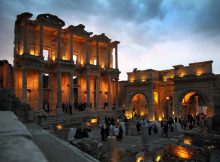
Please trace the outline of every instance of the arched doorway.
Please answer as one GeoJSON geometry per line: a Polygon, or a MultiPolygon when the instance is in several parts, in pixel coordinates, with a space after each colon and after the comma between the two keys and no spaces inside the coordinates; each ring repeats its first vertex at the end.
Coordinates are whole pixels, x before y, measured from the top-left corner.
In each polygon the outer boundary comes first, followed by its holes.
{"type": "Polygon", "coordinates": [[[135,94],[132,98],[131,103],[133,112],[136,112],[138,116],[146,116],[148,113],[146,109],[146,103],[147,105],[146,97],[142,94],[135,94]]]}
{"type": "Polygon", "coordinates": [[[205,98],[201,93],[194,91],[189,91],[191,92],[187,92],[182,98],[181,100],[182,108],[182,112],[181,110],[182,117],[187,118],[187,116],[194,116],[194,117],[199,114],[205,114],[206,116],[207,110],[207,104],[208,104],[205,98]]]}
{"type": "Polygon", "coordinates": [[[164,100],[164,107],[162,115],[164,119],[168,119],[174,115],[173,104],[173,97],[171,96],[166,96],[164,100]]]}

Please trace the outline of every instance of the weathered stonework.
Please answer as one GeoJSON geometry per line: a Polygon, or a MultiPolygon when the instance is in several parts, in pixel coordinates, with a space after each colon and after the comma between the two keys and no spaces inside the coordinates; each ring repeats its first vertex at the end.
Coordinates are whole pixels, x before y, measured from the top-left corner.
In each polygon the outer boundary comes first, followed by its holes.
{"type": "Polygon", "coordinates": [[[220,86],[220,76],[213,74],[212,69],[212,61],[207,61],[205,62],[192,63],[188,65],[190,66],[177,65],[172,69],[159,71],[151,69],[145,70],[140,70],[134,69],[134,71],[128,73],[128,81],[120,82],[120,97],[121,95],[120,103],[126,107],[131,112],[126,114],[130,116],[134,115],[134,111],[136,111],[138,115],[142,116],[146,115],[152,120],[156,119],[160,120],[163,118],[167,119],[170,117],[187,117],[190,113],[193,117],[199,113],[204,112],[207,117],[212,117],[217,114],[219,114],[220,86]],[[143,102],[144,104],[138,106],[138,103],[143,102]]]}
{"type": "Polygon", "coordinates": [[[64,29],[65,22],[56,16],[49,14],[41,14],[36,17],[36,20],[31,20],[32,14],[28,13],[19,14],[15,23],[14,56],[14,66],[15,92],[16,96],[24,102],[29,103],[33,109],[37,111],[45,106],[49,107],[50,112],[56,112],[61,110],[62,104],[67,104],[73,107],[83,103],[88,110],[97,110],[103,109],[104,105],[110,109],[113,105],[118,106],[118,80],[120,72],[118,68],[118,41],[111,42],[111,40],[104,34],[91,36],[93,33],[85,31],[85,26],[81,24],[76,26],[71,25],[64,29]],[[115,60],[113,59],[113,49],[115,49],[115,60]],[[113,62],[115,62],[115,66],[113,68],[113,62]]]}

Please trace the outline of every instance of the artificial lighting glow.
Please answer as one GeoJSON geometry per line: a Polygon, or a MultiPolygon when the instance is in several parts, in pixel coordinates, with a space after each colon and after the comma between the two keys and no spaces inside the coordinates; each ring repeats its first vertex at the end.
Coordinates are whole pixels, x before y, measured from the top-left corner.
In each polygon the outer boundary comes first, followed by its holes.
{"type": "Polygon", "coordinates": [[[155,159],[156,162],[159,162],[161,159],[161,155],[157,155],[155,159]]]}
{"type": "Polygon", "coordinates": [[[82,59],[80,63],[81,63],[82,66],[84,63],[84,61],[82,59]]]}
{"type": "Polygon", "coordinates": [[[35,55],[35,53],[33,49],[30,50],[30,55],[35,55]]]}
{"type": "Polygon", "coordinates": [[[183,143],[187,145],[192,145],[192,139],[188,137],[186,137],[185,139],[184,137],[183,143]]]}
{"type": "Polygon", "coordinates": [[[90,123],[91,121],[91,124],[97,124],[98,120],[97,118],[92,118],[94,119],[91,119],[90,123]]]}
{"type": "Polygon", "coordinates": [[[159,102],[159,96],[158,92],[153,92],[153,94],[154,102],[157,103],[159,102]]]}
{"type": "Polygon", "coordinates": [[[46,76],[49,76],[49,74],[47,73],[43,74],[46,76]]]}
{"type": "Polygon", "coordinates": [[[175,115],[175,112],[173,110],[172,115],[175,115]]]}
{"type": "Polygon", "coordinates": [[[62,56],[63,61],[64,60],[68,60],[67,55],[68,54],[62,56]]]}
{"type": "Polygon", "coordinates": [[[167,95],[166,100],[169,100],[171,98],[168,96],[167,95]]]}
{"type": "Polygon", "coordinates": [[[73,60],[75,64],[77,60],[77,56],[75,55],[73,55],[73,60]]]}
{"type": "Polygon", "coordinates": [[[182,100],[182,103],[183,105],[188,103],[191,97],[197,93],[195,92],[190,92],[186,94],[182,100]]]}
{"type": "Polygon", "coordinates": [[[55,61],[56,58],[55,55],[52,55],[52,61],[55,61]]]}
{"type": "Polygon", "coordinates": [[[19,50],[19,55],[22,55],[23,54],[23,50],[19,50]]]}
{"type": "Polygon", "coordinates": [[[142,116],[145,116],[145,112],[143,111],[142,110],[140,115],[142,116]]]}
{"type": "Polygon", "coordinates": [[[97,65],[97,60],[95,58],[93,61],[94,66],[95,65],[97,65]]]}
{"type": "Polygon", "coordinates": [[[165,75],[163,78],[163,81],[167,81],[167,77],[165,75]]]}
{"type": "Polygon", "coordinates": [[[125,115],[127,119],[132,119],[132,112],[130,111],[125,111],[125,115]]]}
{"type": "Polygon", "coordinates": [[[197,76],[201,76],[204,72],[201,70],[197,70],[196,73],[197,76]]]}
{"type": "Polygon", "coordinates": [[[177,146],[175,150],[175,155],[181,158],[186,159],[190,159],[192,155],[192,153],[185,148],[181,146],[177,146]]]}
{"type": "Polygon", "coordinates": [[[140,156],[142,157],[137,157],[136,162],[140,162],[144,160],[144,157],[140,156]]]}
{"type": "Polygon", "coordinates": [[[179,76],[180,77],[184,77],[185,75],[184,71],[183,73],[182,71],[179,76]]]}
{"type": "Polygon", "coordinates": [[[147,80],[145,79],[140,80],[143,82],[144,82],[147,80]]]}
{"type": "Polygon", "coordinates": [[[63,129],[63,125],[61,124],[57,124],[56,126],[57,130],[62,130],[63,129]]]}

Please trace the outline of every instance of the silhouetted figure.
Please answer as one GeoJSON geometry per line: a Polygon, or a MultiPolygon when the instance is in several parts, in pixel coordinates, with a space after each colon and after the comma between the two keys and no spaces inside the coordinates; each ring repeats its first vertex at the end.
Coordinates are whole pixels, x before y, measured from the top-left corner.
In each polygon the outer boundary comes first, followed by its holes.
{"type": "Polygon", "coordinates": [[[168,136],[168,123],[166,121],[164,124],[164,133],[167,138],[168,136]]]}
{"type": "Polygon", "coordinates": [[[136,127],[138,134],[140,131],[140,126],[141,126],[138,120],[137,122],[136,127]]]}

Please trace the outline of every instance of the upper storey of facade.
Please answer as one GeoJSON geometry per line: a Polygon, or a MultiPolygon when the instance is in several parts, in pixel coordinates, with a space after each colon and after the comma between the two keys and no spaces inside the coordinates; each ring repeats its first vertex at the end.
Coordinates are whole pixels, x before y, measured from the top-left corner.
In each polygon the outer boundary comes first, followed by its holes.
{"type": "Polygon", "coordinates": [[[173,66],[174,68],[175,69],[171,69],[159,71],[151,69],[144,70],[140,70],[134,69],[133,72],[128,72],[128,81],[131,82],[138,82],[157,81],[167,81],[175,79],[182,79],[188,77],[194,76],[201,77],[206,75],[204,74],[212,74],[212,65],[213,61],[206,61],[204,62],[190,63],[189,66],[177,65],[173,66]]]}
{"type": "Polygon", "coordinates": [[[84,25],[80,24],[76,26],[71,25],[64,29],[65,22],[56,16],[49,14],[41,14],[36,17],[36,20],[31,20],[32,14],[30,13],[23,13],[18,15],[15,24],[15,37],[14,42],[15,46],[14,51],[15,63],[16,65],[16,58],[20,58],[27,55],[38,60],[43,60],[48,63],[56,63],[65,62],[71,64],[75,64],[80,66],[91,65],[97,66],[104,69],[118,69],[117,51],[118,41],[113,42],[104,34],[91,36],[93,32],[87,32],[84,25]],[[113,50],[115,51],[113,54],[113,50]]]}

